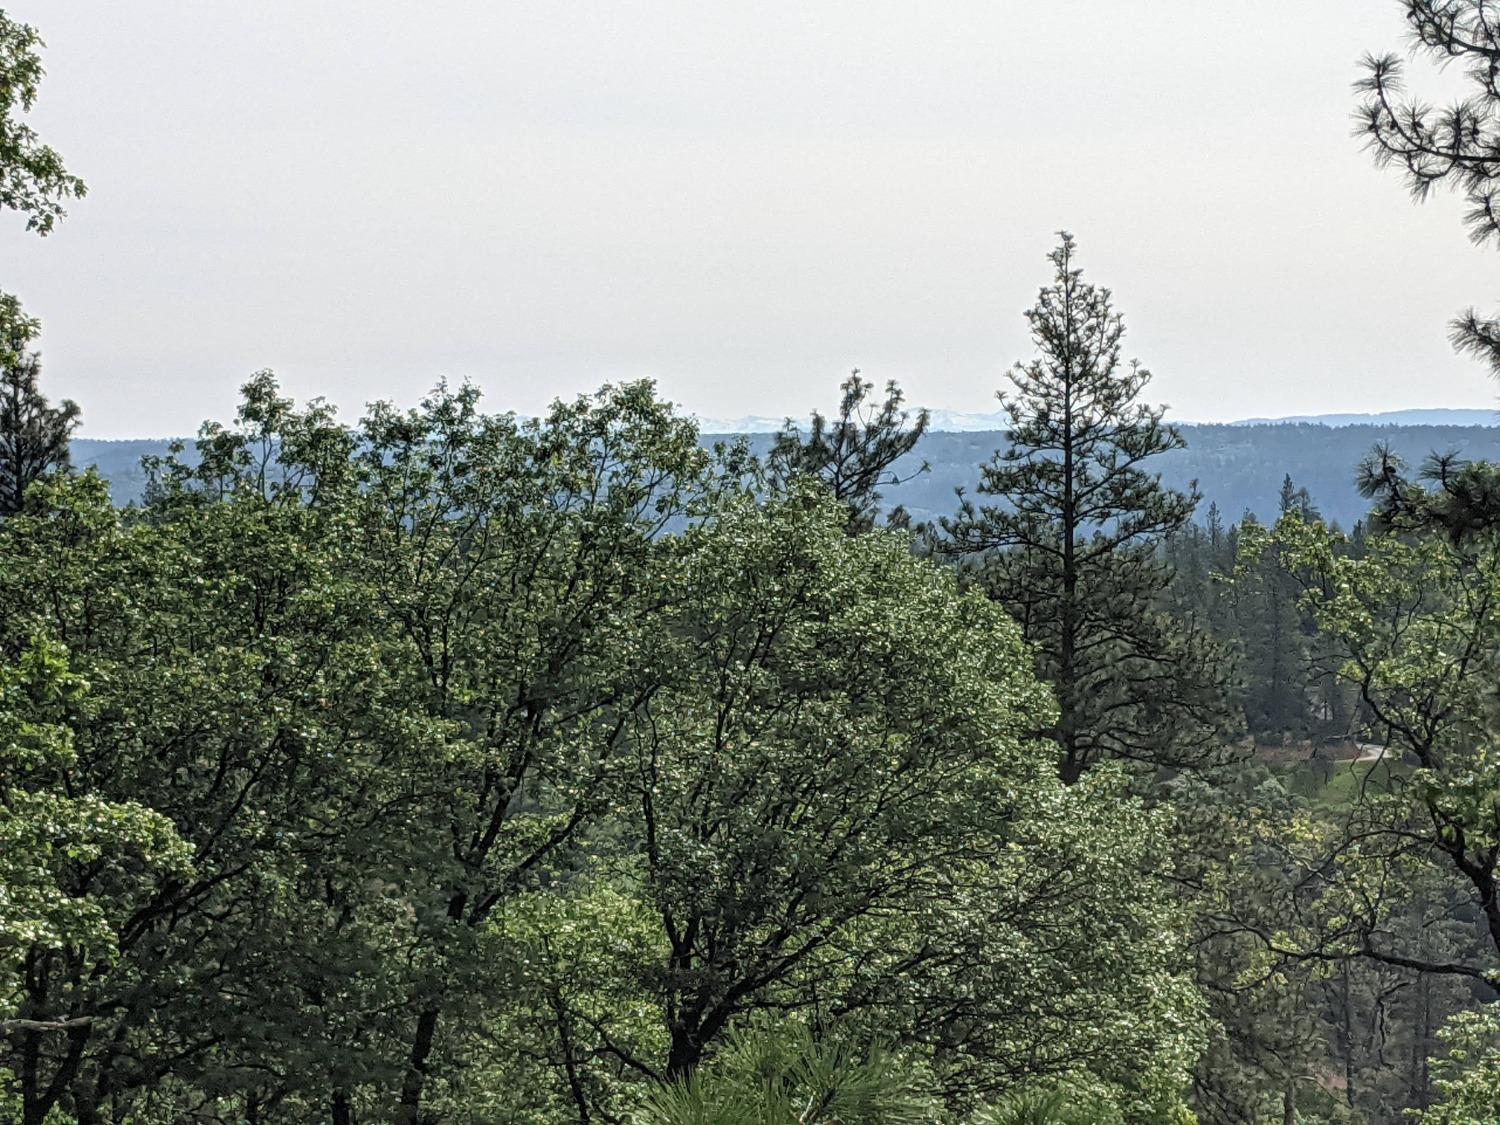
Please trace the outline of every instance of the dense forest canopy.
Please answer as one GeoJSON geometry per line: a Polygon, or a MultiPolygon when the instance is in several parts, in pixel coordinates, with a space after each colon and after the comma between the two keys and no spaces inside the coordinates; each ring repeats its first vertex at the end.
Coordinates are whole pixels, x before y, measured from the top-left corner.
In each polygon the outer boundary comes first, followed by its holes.
{"type": "MultiPolygon", "coordinates": [[[[473,384],[439,384],[414,408],[377,400],[351,420],[320,399],[294,402],[270,371],[249,378],[233,418],[206,422],[193,442],[94,444],[75,437],[80,407],[45,396],[33,318],[0,293],[0,1116],[24,1124],[714,1125],[1495,1125],[1500,1113],[1500,468],[1489,459],[1500,430],[1173,426],[1125,346],[1126,316],[1063,231],[1026,320],[1033,346],[1002,387],[1003,433],[950,434],[857,371],[830,392],[831,410],[759,438],[706,435],[648,381],[608,383],[531,418],[489,408],[473,384]]],[[[1363,110],[1372,144],[1423,193],[1452,178],[1489,236],[1500,17],[1482,0],[1403,3],[1424,52],[1467,61],[1478,94],[1445,114],[1402,102],[1394,62],[1369,59],[1363,110]]],[[[41,74],[39,37],[0,10],[0,206],[45,235],[84,188],[26,124],[41,74]]],[[[1494,358],[1495,323],[1469,314],[1456,327],[1460,347],[1494,358]]]]}

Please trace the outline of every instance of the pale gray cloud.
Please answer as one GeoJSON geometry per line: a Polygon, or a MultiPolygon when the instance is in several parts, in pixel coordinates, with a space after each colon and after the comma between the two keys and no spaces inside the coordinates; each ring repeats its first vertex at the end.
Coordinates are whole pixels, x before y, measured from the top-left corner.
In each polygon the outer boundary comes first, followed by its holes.
{"type": "Polygon", "coordinates": [[[5,7],[44,32],[49,72],[35,121],[92,188],[49,240],[0,229],[0,282],[43,318],[47,386],[81,400],[91,435],[179,433],[231,410],[237,384],[256,367],[275,367],[297,394],[323,393],[352,410],[374,396],[412,400],[439,376],[475,378],[495,405],[530,410],[609,378],[654,375],[671,397],[706,415],[797,413],[831,400],[847,367],[903,380],[916,402],[985,411],[1007,365],[1029,352],[1021,312],[1044,279],[1054,230],[1076,232],[1090,276],[1114,288],[1136,354],[1158,374],[1152,392],[1184,419],[1490,403],[1495,390],[1473,363],[1450,355],[1444,322],[1466,304],[1496,300],[1494,252],[1469,247],[1452,200],[1412,207],[1396,177],[1374,171],[1349,132],[1356,58],[1401,43],[1400,7],[1375,0],[1271,0],[1233,5],[1184,0],[762,3],[265,0],[244,4],[20,0],[5,7]]]}

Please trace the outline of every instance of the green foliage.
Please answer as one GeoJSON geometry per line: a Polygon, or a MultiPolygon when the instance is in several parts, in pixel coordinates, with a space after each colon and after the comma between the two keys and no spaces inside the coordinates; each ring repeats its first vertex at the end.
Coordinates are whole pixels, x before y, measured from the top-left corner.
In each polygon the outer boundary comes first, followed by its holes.
{"type": "Polygon", "coordinates": [[[1430,843],[1435,860],[1469,884],[1492,947],[1490,965],[1474,966],[1474,975],[1483,977],[1500,954],[1500,907],[1487,889],[1495,868],[1494,845],[1500,834],[1500,775],[1495,764],[1495,655],[1500,649],[1500,620],[1495,609],[1500,586],[1500,543],[1486,535],[1460,545],[1437,537],[1375,539],[1361,558],[1340,553],[1337,535],[1292,515],[1277,524],[1274,542],[1308,571],[1308,602],[1324,629],[1339,640],[1348,656],[1344,675],[1357,684],[1381,740],[1409,758],[1415,767],[1406,783],[1362,801],[1364,844],[1349,852],[1343,865],[1352,870],[1394,870],[1409,854],[1405,847],[1388,852],[1373,841],[1400,842],[1414,832],[1430,843]]]}
{"type": "Polygon", "coordinates": [[[1134,1056],[1142,1071],[1175,1035],[1126,1029],[1145,986],[1189,1025],[1158,935],[1147,944],[1128,936],[1131,925],[1167,926],[1160,902],[1105,900],[1111,877],[1098,868],[1131,853],[1127,832],[1148,848],[1161,841],[1160,825],[1120,798],[1111,781],[1067,794],[1026,732],[1046,722],[1049,705],[1029,674],[1016,632],[1001,610],[912,555],[893,532],[847,538],[835,509],[795,496],[759,508],[743,504],[684,536],[679,615],[665,636],[689,641],[671,660],[687,662],[634,729],[630,827],[671,954],[661,968],[674,1045],[666,1072],[687,1070],[720,1030],[747,1011],[828,1004],[948,1051],[959,1088],[990,1088],[1025,1055],[1036,1069],[1102,1057],[1107,1034],[1115,1061],[1134,1056]],[[1087,1034],[1063,1015],[1075,1003],[1089,1004],[1097,1027],[1087,1034]],[[1119,928],[1095,941],[1091,921],[1119,928]]]}
{"type": "MultiPolygon", "coordinates": [[[[603,388],[530,421],[482,413],[474,389],[440,387],[414,411],[378,403],[352,428],[318,400],[297,408],[265,373],[250,382],[237,418],[146,462],[139,508],[117,511],[98,477],[68,475],[76,406],[40,394],[35,321],[0,294],[0,1116],[31,1124],[527,1122],[1189,1125],[1185,1086],[1208,1122],[1386,1120],[1399,1102],[1444,1125],[1493,1121],[1500,1094],[1500,1025],[1480,1004],[1500,982],[1499,504],[1495,467],[1437,456],[1414,484],[1388,450],[1367,462],[1360,485],[1377,506],[1374,541],[1327,531],[1305,491],[1284,476],[1278,526],[1190,527],[1198,487],[1168,488],[1156,468],[1189,464],[1181,434],[1139,400],[1150,375],[1122,358],[1123,324],[1108,293],[1084,282],[1066,234],[1030,320],[1039,356],[1014,371],[1005,440],[947,530],[958,576],[914,555],[910,536],[879,530],[881,493],[918,482],[928,417],[852,374],[836,415],[769,437],[763,475],[745,443],[713,450],[643,382],[603,388]],[[1240,656],[1245,727],[1265,741],[1363,734],[1389,748],[1379,764],[1217,768],[1226,738],[1227,651],[1240,656]]],[[[1368,136],[1422,188],[1453,179],[1476,201],[1475,228],[1495,234],[1484,97],[1442,116],[1397,104],[1399,66],[1370,60],[1368,136]]],[[[85,187],[25,123],[42,76],[37,33],[0,13],[0,204],[45,236],[85,187]]],[[[1482,58],[1497,46],[1485,3],[1407,3],[1423,49],[1482,58]]],[[[1495,359],[1500,329],[1470,314],[1456,326],[1460,345],[1495,359]]],[[[1245,464],[1244,431],[1208,430],[1215,466],[1245,464]]]]}
{"type": "MultiPolygon", "coordinates": [[[[889,1048],[858,1045],[844,1029],[815,1030],[794,1021],[731,1034],[722,1050],[690,1076],[650,1090],[633,1119],[643,1125],[800,1125],[817,1121],[850,1125],[900,1125],[962,1121],[974,1125],[1124,1125],[1126,1118],[1108,1096],[1087,1090],[1087,1084],[1033,1086],[1008,1094],[992,1105],[956,1115],[936,1097],[922,1060],[889,1048]]],[[[1191,1124],[1192,1114],[1178,1107],[1150,1117],[1151,1125],[1191,1124]]]]}
{"type": "Polygon", "coordinates": [[[91,793],[72,797],[59,783],[77,763],[66,715],[80,703],[88,685],[69,670],[66,649],[55,641],[32,639],[14,663],[0,667],[0,775],[7,779],[0,791],[0,1028],[11,1030],[10,1019],[78,1019],[76,1013],[41,1013],[26,1005],[24,976],[35,971],[37,956],[61,955],[92,967],[107,964],[117,952],[114,927],[146,894],[154,876],[186,873],[189,852],[167,819],[134,801],[108,802],[91,793]]]}
{"type": "Polygon", "coordinates": [[[741,498],[668,545],[661,558],[661,617],[648,649],[660,685],[624,732],[619,810],[598,824],[586,845],[592,882],[557,907],[503,916],[503,931],[527,947],[529,1015],[510,1030],[543,1054],[555,1093],[609,1115],[633,1082],[687,1074],[743,1023],[786,1010],[843,1019],[926,1060],[948,1097],[967,1102],[1012,1084],[1015,1073],[1058,1074],[1091,1071],[1145,1102],[1180,1086],[1197,1044],[1197,998],[1176,972],[1181,953],[1171,907],[1130,879],[1164,839],[1162,819],[1125,798],[1113,773],[1069,790],[1025,733],[1048,708],[1004,612],[913,555],[895,533],[848,536],[842,507],[806,487],[760,507],[741,498]]]}
{"type": "Polygon", "coordinates": [[[359,428],[342,427],[321,403],[298,409],[262,376],[233,425],[206,427],[196,449],[153,462],[147,505],[117,512],[96,477],[47,480],[0,530],[0,639],[14,663],[6,684],[6,1060],[23,1113],[308,1122],[392,1118],[531,1123],[624,1116],[663,1081],[707,1081],[730,1044],[779,1018],[838,1033],[823,1046],[881,1043],[950,1116],[1067,1089],[1083,1115],[1144,1125],[1172,1119],[1205,1041],[1205,1003],[1188,970],[1212,996],[1212,1048],[1196,1102],[1211,1122],[1293,1109],[1325,1117],[1421,1096],[1427,1036],[1490,970],[1457,921],[1483,919],[1482,898],[1404,844],[1435,810],[1455,827],[1426,837],[1438,856],[1484,857],[1484,763],[1458,735],[1490,730],[1489,554],[1481,540],[1341,543],[1293,513],[1274,531],[1237,529],[1306,600],[1297,631],[1311,652],[1305,621],[1352,622],[1376,673],[1358,680],[1411,762],[1310,778],[1181,776],[1143,804],[1109,764],[1063,786],[1044,740],[1054,710],[1005,611],[885,531],[850,534],[847,508],[809,482],[757,503],[740,461],[716,460],[644,385],[609,389],[532,423],[481,414],[472,390],[438,391],[416,412],[377,406],[359,428]],[[1347,1102],[1308,1079],[1332,1056],[1352,1079],[1347,1102]],[[1406,962],[1443,967],[1453,982],[1410,986],[1406,962]],[[1302,971],[1357,956],[1377,964],[1342,975],[1302,971]],[[1383,1038],[1360,1040],[1360,1012],[1384,1012],[1383,1038]],[[1427,768],[1406,731],[1437,730],[1427,768]],[[1387,1079],[1378,1060],[1398,1049],[1404,1063],[1387,1079]],[[1450,660],[1459,643],[1471,650],[1466,678],[1450,660]]]}
{"type": "Polygon", "coordinates": [[[1500,465],[1484,461],[1469,461],[1453,451],[1430,455],[1421,466],[1417,479],[1412,479],[1402,458],[1393,452],[1388,443],[1382,441],[1361,463],[1358,475],[1361,494],[1374,502],[1372,521],[1383,530],[1419,534],[1434,532],[1447,536],[1454,544],[1500,529],[1500,465]]]}
{"type": "MultiPolygon", "coordinates": [[[[42,1059],[25,1080],[28,1099],[68,1099],[80,1116],[139,1097],[154,1103],[171,1097],[173,1077],[191,1068],[214,1094],[231,1073],[217,1069],[217,1059],[252,1053],[284,1033],[293,1010],[306,1011],[309,990],[336,988],[333,978],[313,985],[312,950],[334,959],[351,951],[317,933],[320,911],[336,912],[341,880],[378,880],[384,872],[375,861],[361,875],[335,866],[304,882],[298,860],[327,835],[327,819],[349,809],[348,752],[380,721],[380,708],[364,706],[380,686],[353,632],[348,593],[334,581],[321,529],[296,506],[247,500],[206,505],[163,501],[149,519],[123,516],[110,507],[100,482],[86,478],[50,485],[0,532],[0,618],[11,637],[44,634],[66,639],[71,664],[90,690],[58,718],[68,726],[74,755],[66,771],[47,779],[50,790],[102,802],[145,801],[176,830],[191,851],[192,870],[151,872],[128,908],[111,918],[115,955],[106,966],[33,946],[21,1008],[34,1018],[88,1018],[89,1028],[64,1044],[19,1042],[22,1055],[39,1046],[42,1059]],[[141,1059],[178,1054],[177,1069],[162,1074],[141,1059]]],[[[315,1018],[305,1018],[289,1060],[300,1066],[324,1044],[315,1018]]],[[[80,895],[101,882],[96,864],[68,868],[67,893],[80,895]]]]}
{"type": "Polygon", "coordinates": [[[1100,1099],[1080,1096],[1067,1089],[1042,1089],[1022,1092],[1008,1097],[996,1106],[975,1117],[975,1125],[1118,1125],[1124,1121],[1117,1109],[1100,1099]]]}
{"type": "MultiPolygon", "coordinates": [[[[1432,449],[1456,450],[1472,461],[1500,459],[1500,427],[1471,424],[1214,424],[1174,423],[1186,447],[1159,454],[1151,468],[1160,471],[1163,485],[1179,492],[1191,492],[1195,481],[1203,496],[1197,511],[1197,526],[1206,528],[1209,508],[1217,505],[1223,523],[1249,513],[1270,522],[1278,516],[1278,485],[1287,472],[1314,497],[1325,520],[1350,531],[1369,515],[1370,504],[1360,496],[1352,469],[1377,441],[1384,441],[1408,460],[1419,461],[1432,449]]],[[[1003,432],[956,432],[929,429],[912,451],[890,466],[890,479],[879,488],[885,523],[902,511],[918,526],[952,513],[955,489],[971,494],[980,481],[980,468],[1005,441],[1003,432]]],[[[115,500],[122,506],[141,499],[145,483],[140,457],[163,452],[168,442],[160,439],[102,440],[79,436],[72,441],[74,459],[80,467],[94,466],[109,480],[115,500]]],[[[704,447],[740,443],[764,461],[775,444],[776,434],[751,433],[738,435],[700,434],[704,447]]]]}
{"type": "Polygon", "coordinates": [[[1311,802],[1305,829],[1285,839],[1290,893],[1275,924],[1268,918],[1252,928],[1271,963],[1338,967],[1320,986],[1331,1002],[1334,1048],[1342,1059],[1349,1106],[1427,1105],[1437,1084],[1426,1063],[1435,1029],[1446,1017],[1489,997],[1500,961],[1500,921],[1493,892],[1500,823],[1500,777],[1494,767],[1497,668],[1497,543],[1492,534],[1381,534],[1355,549],[1340,535],[1291,512],[1271,531],[1252,529],[1245,546],[1252,554],[1276,551],[1299,580],[1304,606],[1343,657],[1342,675],[1359,693],[1368,742],[1384,747],[1384,760],[1335,769],[1331,784],[1311,802]],[[1386,1017],[1373,1031],[1361,1033],[1354,1013],[1366,1006],[1386,1017]],[[1394,1073],[1389,1060],[1398,1043],[1404,1065],[1394,1073]]]}
{"type": "Polygon", "coordinates": [[[1500,1101],[1500,1017],[1492,1010],[1459,1014],[1437,1034],[1448,1054],[1434,1063],[1434,1084],[1440,1099],[1436,1106],[1419,1115],[1424,1125],[1493,1125],[1500,1101]]]}
{"type": "Polygon", "coordinates": [[[940,1119],[937,1105],[918,1080],[921,1071],[897,1053],[878,1046],[860,1048],[837,1035],[816,1036],[805,1024],[790,1022],[775,1030],[731,1035],[720,1053],[692,1074],[651,1091],[635,1118],[641,1125],[917,1125],[940,1119]]]}
{"type": "Polygon", "coordinates": [[[958,597],[948,579],[910,555],[902,538],[891,534],[846,538],[836,511],[805,494],[761,508],[743,504],[686,535],[668,638],[684,641],[663,659],[682,666],[633,738],[632,833],[645,860],[644,876],[672,945],[668,1007],[683,1008],[673,1071],[691,1066],[702,1047],[746,1005],[773,999],[765,990],[796,978],[799,991],[830,988],[851,928],[884,915],[905,915],[952,893],[952,879],[968,861],[992,858],[1001,842],[993,837],[1039,758],[1021,740],[1048,708],[1004,615],[979,599],[958,597]]]}
{"type": "Polygon", "coordinates": [[[365,425],[360,510],[362,563],[380,582],[377,629],[393,648],[407,707],[452,731],[443,761],[431,767],[419,834],[433,859],[417,910],[424,973],[402,1098],[405,1113],[415,1112],[440,1021],[468,1009],[473,974],[487,971],[475,942],[498,907],[546,874],[589,824],[608,810],[624,732],[661,677],[649,658],[656,606],[652,577],[663,534],[707,501],[716,484],[690,424],[674,416],[646,384],[634,384],[563,404],[538,423],[481,415],[472,389],[434,394],[419,415],[375,407],[365,425]]]}
{"type": "Polygon", "coordinates": [[[487,1122],[575,1119],[595,1107],[633,1104],[646,1077],[622,1060],[664,1058],[671,1043],[660,1003],[642,986],[642,969],[660,961],[663,953],[659,927],[647,902],[601,880],[578,881],[567,887],[536,891],[512,900],[497,916],[487,954],[506,966],[507,1003],[494,1007],[470,1061],[486,1075],[466,1092],[463,1108],[467,1120],[487,1122]]]}
{"type": "Polygon", "coordinates": [[[58,153],[41,142],[34,129],[20,120],[20,115],[33,109],[43,71],[39,51],[43,44],[35,28],[15,21],[0,9],[0,210],[15,210],[27,216],[27,229],[48,235],[57,220],[65,215],[63,205],[67,200],[82,197],[87,190],[81,179],[67,172],[58,153]]]}

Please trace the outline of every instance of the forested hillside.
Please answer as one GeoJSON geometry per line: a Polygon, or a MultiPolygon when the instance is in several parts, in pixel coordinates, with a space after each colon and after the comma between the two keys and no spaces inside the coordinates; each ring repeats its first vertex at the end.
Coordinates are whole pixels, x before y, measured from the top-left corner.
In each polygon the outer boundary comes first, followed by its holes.
{"type": "MultiPolygon", "coordinates": [[[[1186,446],[1163,454],[1155,466],[1170,486],[1184,489],[1195,480],[1203,497],[1197,517],[1204,520],[1210,504],[1216,505],[1223,519],[1236,520],[1248,512],[1267,520],[1276,516],[1280,484],[1287,475],[1316,498],[1324,517],[1348,528],[1367,514],[1368,502],[1357,493],[1356,466],[1377,445],[1385,444],[1413,465],[1435,452],[1456,452],[1472,460],[1500,460],[1500,427],[1325,425],[1283,423],[1247,425],[1179,425],[1186,446]]],[[[952,510],[956,488],[972,489],[978,481],[980,464],[1005,442],[1004,432],[961,433],[929,431],[895,469],[902,480],[885,490],[890,502],[903,505],[917,521],[934,520],[952,510]],[[924,462],[930,467],[926,474],[911,475],[924,462]]],[[[140,499],[145,481],[140,458],[165,453],[165,440],[108,441],[75,439],[74,458],[81,467],[98,467],[118,504],[140,499]]],[[[763,451],[773,443],[772,434],[704,434],[705,444],[744,437],[752,449],[763,451]]]]}
{"type": "MultiPolygon", "coordinates": [[[[1324,517],[1348,529],[1367,514],[1369,502],[1358,494],[1357,466],[1376,446],[1385,445],[1413,466],[1434,453],[1456,452],[1471,460],[1500,460],[1500,427],[1458,426],[1328,426],[1302,423],[1243,425],[1178,425],[1185,447],[1164,452],[1152,464],[1169,486],[1185,490],[1195,480],[1202,497],[1197,518],[1205,519],[1210,505],[1216,505],[1222,518],[1235,521],[1248,512],[1264,519],[1275,519],[1282,480],[1288,475],[1315,498],[1324,517]]],[[[904,506],[917,521],[934,520],[953,510],[955,489],[973,490],[979,479],[979,465],[1006,443],[1004,432],[957,433],[928,431],[909,456],[895,466],[902,480],[885,490],[890,502],[904,506]],[[928,473],[912,475],[924,462],[930,467],[928,473]]],[[[752,447],[765,448],[771,440],[767,435],[747,435],[752,447]]]]}

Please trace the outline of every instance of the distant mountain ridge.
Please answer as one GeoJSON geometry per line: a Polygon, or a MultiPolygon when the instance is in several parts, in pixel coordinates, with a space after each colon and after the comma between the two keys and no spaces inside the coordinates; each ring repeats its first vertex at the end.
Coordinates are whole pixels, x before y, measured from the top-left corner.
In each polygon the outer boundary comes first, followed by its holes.
{"type": "MultiPolygon", "coordinates": [[[[1463,426],[1500,427],[1500,407],[1493,410],[1437,408],[1422,408],[1373,413],[1339,413],[1251,418],[1225,423],[1193,423],[1174,420],[1179,426],[1218,425],[1246,426],[1292,424],[1307,424],[1339,428],[1351,426],[1463,426]]],[[[1002,412],[980,413],[934,409],[930,411],[932,432],[956,433],[999,432],[1007,427],[1008,419],[1002,412]]],[[[734,419],[698,418],[702,432],[714,434],[743,434],[776,432],[782,428],[786,419],[767,416],[746,416],[734,419]]]]}
{"type": "Polygon", "coordinates": [[[1424,408],[1375,413],[1342,413],[1246,419],[1230,424],[1243,425],[1308,424],[1335,427],[1362,425],[1385,426],[1470,426],[1493,427],[1500,426],[1500,408],[1488,410],[1437,408],[1424,408]]]}
{"type": "MultiPolygon", "coordinates": [[[[1400,415],[1374,415],[1375,421],[1178,424],[1188,448],[1159,456],[1153,466],[1170,486],[1186,489],[1195,480],[1204,498],[1198,517],[1203,518],[1210,503],[1216,503],[1224,521],[1235,521],[1248,511],[1265,520],[1276,516],[1278,491],[1285,474],[1308,489],[1324,517],[1348,528],[1368,510],[1355,485],[1357,463],[1378,443],[1386,444],[1413,466],[1433,452],[1455,451],[1470,459],[1500,461],[1500,425],[1413,424],[1390,420],[1400,415]]],[[[979,480],[979,468],[1004,441],[993,424],[986,430],[933,430],[897,470],[905,478],[926,461],[931,470],[885,491],[885,504],[902,504],[918,520],[936,519],[954,512],[956,488],[972,493],[979,480]]],[[[108,441],[79,438],[73,442],[73,461],[79,468],[96,467],[109,482],[116,503],[139,501],[146,484],[140,458],[166,452],[167,439],[108,441]]],[[[760,430],[704,430],[705,445],[733,434],[745,436],[754,450],[767,450],[780,423],[760,430]]],[[[1402,414],[1482,415],[1478,411],[1423,412],[1402,414]]]]}

